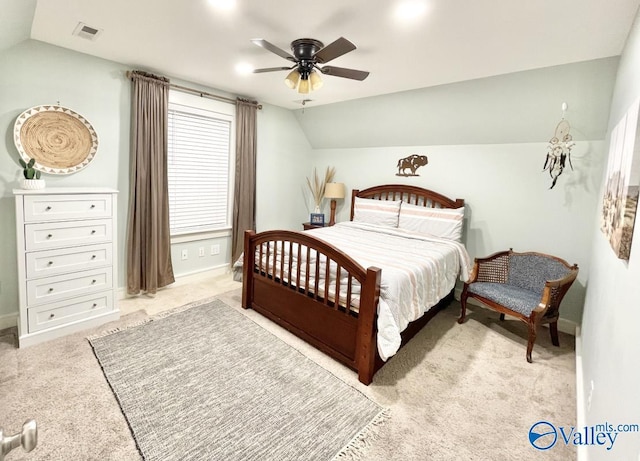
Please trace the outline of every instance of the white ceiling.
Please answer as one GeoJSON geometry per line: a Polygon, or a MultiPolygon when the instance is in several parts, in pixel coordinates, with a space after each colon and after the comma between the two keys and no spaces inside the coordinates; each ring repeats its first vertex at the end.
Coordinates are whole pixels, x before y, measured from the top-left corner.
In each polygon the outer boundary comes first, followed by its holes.
{"type": "Polygon", "coordinates": [[[371,71],[370,76],[363,82],[323,75],[324,87],[308,96],[312,101],[308,105],[317,105],[513,72],[619,55],[636,13],[640,0],[415,0],[426,4],[426,12],[402,23],[395,18],[394,9],[402,0],[236,0],[235,8],[227,11],[216,9],[209,0],[38,0],[31,31],[31,38],[150,71],[216,88],[288,108],[300,108],[301,96],[283,84],[286,71],[239,76],[234,67],[241,62],[250,63],[254,68],[288,66],[288,61],[252,44],[249,39],[262,38],[288,51],[291,40],[304,37],[316,38],[328,44],[342,35],[359,48],[333,61],[331,65],[371,71]],[[104,30],[95,42],[71,35],[79,22],[104,30]]]}

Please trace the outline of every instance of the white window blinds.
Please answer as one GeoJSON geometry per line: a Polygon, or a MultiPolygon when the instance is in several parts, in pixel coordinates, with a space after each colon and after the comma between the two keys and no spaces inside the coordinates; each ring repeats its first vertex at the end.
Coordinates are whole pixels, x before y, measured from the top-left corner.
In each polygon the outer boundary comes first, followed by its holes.
{"type": "Polygon", "coordinates": [[[229,227],[229,193],[231,117],[213,112],[187,108],[177,105],[170,105],[168,117],[168,183],[171,235],[214,230],[229,227]]]}

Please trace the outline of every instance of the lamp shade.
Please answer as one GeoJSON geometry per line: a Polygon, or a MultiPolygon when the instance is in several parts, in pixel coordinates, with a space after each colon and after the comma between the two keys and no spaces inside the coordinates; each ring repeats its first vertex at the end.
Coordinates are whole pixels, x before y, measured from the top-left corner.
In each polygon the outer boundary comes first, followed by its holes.
{"type": "Polygon", "coordinates": [[[303,94],[309,94],[311,89],[309,80],[308,78],[306,79],[302,79],[299,81],[298,88],[298,93],[303,94]]]}
{"type": "Polygon", "coordinates": [[[290,89],[294,89],[297,87],[299,79],[300,79],[300,74],[297,69],[295,69],[289,73],[285,79],[285,83],[290,89]]]}
{"type": "Polygon", "coordinates": [[[343,183],[327,183],[325,187],[325,198],[336,199],[341,199],[345,197],[345,187],[343,183]]]}
{"type": "Polygon", "coordinates": [[[309,76],[309,80],[311,85],[311,89],[314,91],[319,89],[321,88],[323,84],[322,80],[316,71],[312,71],[309,76]]]}

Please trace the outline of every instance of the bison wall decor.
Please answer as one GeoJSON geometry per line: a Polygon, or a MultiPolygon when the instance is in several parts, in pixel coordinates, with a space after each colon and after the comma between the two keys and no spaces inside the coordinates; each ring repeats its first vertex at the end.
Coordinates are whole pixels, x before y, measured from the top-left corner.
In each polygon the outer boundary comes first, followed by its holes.
{"type": "Polygon", "coordinates": [[[428,164],[428,159],[426,155],[422,155],[413,154],[405,158],[399,159],[397,165],[398,171],[397,176],[419,176],[416,172],[418,168],[427,164],[428,164]]]}

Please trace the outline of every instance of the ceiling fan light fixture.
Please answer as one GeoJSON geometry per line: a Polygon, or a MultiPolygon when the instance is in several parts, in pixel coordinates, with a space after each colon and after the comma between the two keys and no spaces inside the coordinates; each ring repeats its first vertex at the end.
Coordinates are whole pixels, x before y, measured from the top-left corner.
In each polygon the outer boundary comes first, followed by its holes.
{"type": "Polygon", "coordinates": [[[302,79],[299,81],[298,88],[298,93],[303,94],[309,94],[311,90],[310,82],[309,79],[302,79]]]}
{"type": "Polygon", "coordinates": [[[289,89],[296,89],[297,86],[300,79],[300,74],[296,68],[289,73],[285,79],[285,83],[289,89]]]}
{"type": "Polygon", "coordinates": [[[309,75],[309,81],[311,86],[311,90],[315,91],[319,89],[323,86],[323,82],[320,76],[319,76],[318,72],[314,71],[309,75]]]}
{"type": "Polygon", "coordinates": [[[328,75],[362,81],[368,76],[370,72],[326,65],[325,64],[351,51],[355,50],[356,46],[342,36],[325,47],[322,42],[314,39],[304,38],[294,40],[291,44],[291,54],[263,39],[251,39],[252,43],[289,61],[294,64],[290,67],[274,67],[253,69],[253,73],[261,73],[286,70],[289,72],[285,79],[285,83],[288,88],[296,90],[301,94],[306,95],[322,87],[323,83],[320,73],[328,75]],[[323,67],[317,65],[322,63],[323,67]]]}

